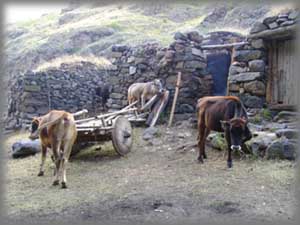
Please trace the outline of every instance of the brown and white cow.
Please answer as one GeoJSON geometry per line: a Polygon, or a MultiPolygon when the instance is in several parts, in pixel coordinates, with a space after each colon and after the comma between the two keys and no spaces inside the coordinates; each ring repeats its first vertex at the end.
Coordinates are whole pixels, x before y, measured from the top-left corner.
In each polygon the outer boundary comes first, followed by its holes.
{"type": "Polygon", "coordinates": [[[242,103],[238,97],[232,96],[207,96],[199,99],[197,105],[198,113],[198,146],[199,150],[198,161],[203,163],[203,158],[207,158],[205,151],[205,141],[211,130],[219,132],[225,132],[225,138],[227,142],[228,148],[228,154],[227,165],[230,169],[232,167],[232,163],[231,150],[240,150],[244,142],[251,139],[252,135],[247,125],[248,121],[247,113],[242,103]]]}
{"type": "Polygon", "coordinates": [[[156,80],[144,83],[135,83],[131,85],[128,89],[128,103],[130,104],[134,102],[135,101],[141,101],[141,106],[142,108],[145,104],[145,101],[150,99],[155,95],[159,93],[163,92],[163,86],[160,80],[158,79],[154,79],[156,80]]]}
{"type": "Polygon", "coordinates": [[[47,152],[47,148],[51,148],[53,152],[53,160],[55,164],[55,179],[52,185],[58,185],[61,179],[62,188],[67,188],[66,181],[66,165],[69,159],[72,149],[72,147],[77,137],[77,131],[73,115],[65,111],[53,110],[47,114],[43,116],[33,118],[31,126],[31,133],[29,137],[31,139],[35,139],[40,138],[42,147],[42,155],[39,173],[38,172],[38,176],[44,176],[44,166],[47,152]]]}

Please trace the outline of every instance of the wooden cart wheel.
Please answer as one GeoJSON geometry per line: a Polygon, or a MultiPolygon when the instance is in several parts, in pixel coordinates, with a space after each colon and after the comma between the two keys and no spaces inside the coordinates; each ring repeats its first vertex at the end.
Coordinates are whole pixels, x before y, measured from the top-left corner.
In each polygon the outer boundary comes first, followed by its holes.
{"type": "Polygon", "coordinates": [[[114,127],[112,131],[112,141],[114,148],[117,152],[119,155],[123,156],[129,152],[130,152],[132,144],[132,128],[130,123],[127,118],[126,118],[123,116],[119,116],[115,119],[114,126],[114,127]]]}

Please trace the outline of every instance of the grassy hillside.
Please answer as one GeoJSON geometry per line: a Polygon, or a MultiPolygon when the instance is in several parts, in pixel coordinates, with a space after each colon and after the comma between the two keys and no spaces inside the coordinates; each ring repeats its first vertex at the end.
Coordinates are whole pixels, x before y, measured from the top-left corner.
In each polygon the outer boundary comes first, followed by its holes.
{"type": "Polygon", "coordinates": [[[174,33],[178,31],[198,30],[200,33],[205,34],[212,31],[223,30],[238,32],[243,34],[247,34],[251,26],[256,20],[260,20],[287,7],[284,5],[279,7],[264,3],[249,4],[245,1],[229,1],[218,3],[212,2],[186,1],[183,3],[178,1],[174,3],[127,3],[118,3],[102,5],[93,5],[77,6],[54,13],[45,15],[38,19],[25,21],[20,23],[6,25],[6,38],[5,42],[6,49],[5,53],[7,61],[7,71],[10,75],[17,76],[29,69],[34,69],[40,65],[52,59],[66,55],[79,55],[83,56],[92,55],[100,56],[115,43],[135,45],[151,41],[159,42],[162,46],[166,46],[172,41],[174,33]]]}

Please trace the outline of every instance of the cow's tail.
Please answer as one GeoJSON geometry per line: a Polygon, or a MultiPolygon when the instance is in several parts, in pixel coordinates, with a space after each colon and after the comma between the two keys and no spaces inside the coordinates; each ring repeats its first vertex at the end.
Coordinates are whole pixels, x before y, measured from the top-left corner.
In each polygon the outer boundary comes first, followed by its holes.
{"type": "Polygon", "coordinates": [[[200,106],[201,99],[200,97],[197,101],[196,108],[197,112],[199,110],[200,106]]]}
{"type": "Polygon", "coordinates": [[[62,114],[62,115],[55,119],[46,123],[41,125],[38,129],[38,133],[39,132],[43,129],[47,127],[58,123],[64,118],[65,114],[62,114]]]}

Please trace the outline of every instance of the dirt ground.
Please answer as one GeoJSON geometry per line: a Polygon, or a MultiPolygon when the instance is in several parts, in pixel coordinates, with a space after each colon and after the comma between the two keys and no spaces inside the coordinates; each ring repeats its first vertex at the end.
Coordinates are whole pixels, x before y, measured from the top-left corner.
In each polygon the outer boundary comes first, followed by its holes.
{"type": "MultiPolygon", "coordinates": [[[[185,143],[194,142],[196,138],[196,131],[184,123],[168,129],[164,126],[158,126],[159,130],[157,137],[150,141],[142,141],[142,133],[145,128],[134,128],[134,144],[131,152],[126,157],[119,157],[114,150],[110,142],[84,149],[71,160],[67,172],[69,188],[64,190],[57,186],[52,186],[53,176],[53,167],[51,159],[47,156],[45,177],[37,177],[41,154],[21,159],[12,159],[7,153],[7,168],[5,202],[8,217],[10,221],[76,221],[88,221],[100,223],[101,221],[137,223],[152,222],[192,221],[196,220],[223,221],[237,219],[248,222],[277,221],[294,221],[293,217],[296,200],[294,195],[295,183],[295,162],[279,160],[277,161],[248,158],[240,160],[237,155],[234,159],[232,169],[226,169],[226,161],[223,157],[223,152],[207,148],[208,158],[203,165],[196,162],[197,152],[195,147],[186,150],[177,148],[185,143]]],[[[17,133],[7,136],[5,144],[8,153],[14,141],[27,137],[28,133],[17,133]]]]}

